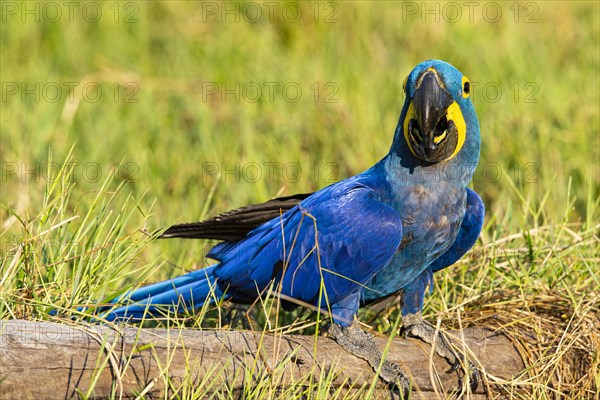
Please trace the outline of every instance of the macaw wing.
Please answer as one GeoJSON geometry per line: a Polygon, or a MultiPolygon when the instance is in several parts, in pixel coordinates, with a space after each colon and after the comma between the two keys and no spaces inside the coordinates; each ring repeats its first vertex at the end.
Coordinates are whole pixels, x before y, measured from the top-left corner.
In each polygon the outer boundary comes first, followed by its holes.
{"type": "Polygon", "coordinates": [[[461,258],[476,242],[482,230],[485,214],[485,206],[480,196],[470,188],[466,188],[467,196],[466,211],[462,221],[460,229],[456,238],[451,247],[442,255],[432,262],[430,267],[434,273],[453,264],[461,258]]]}
{"type": "Polygon", "coordinates": [[[278,289],[285,295],[315,304],[327,302],[332,304],[361,289],[378,272],[387,265],[397,250],[402,238],[402,224],[398,213],[388,205],[380,201],[373,190],[357,182],[350,181],[331,186],[312,195],[279,218],[274,219],[249,233],[245,239],[238,242],[219,244],[212,249],[208,256],[221,262],[215,273],[223,284],[227,284],[234,295],[245,295],[251,298],[256,297],[258,290],[264,290],[273,280],[279,285],[278,289]]]}
{"type": "Polygon", "coordinates": [[[270,220],[279,216],[292,208],[312,194],[310,193],[309,193],[276,198],[263,203],[250,205],[242,207],[223,213],[204,221],[174,225],[170,227],[161,234],[159,238],[215,239],[216,240],[233,241],[241,239],[246,236],[247,233],[270,220]]]}

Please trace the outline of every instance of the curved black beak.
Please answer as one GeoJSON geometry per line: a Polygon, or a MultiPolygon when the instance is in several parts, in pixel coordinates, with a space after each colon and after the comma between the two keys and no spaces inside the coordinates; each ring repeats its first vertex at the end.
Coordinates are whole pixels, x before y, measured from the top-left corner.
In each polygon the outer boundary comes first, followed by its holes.
{"type": "Polygon", "coordinates": [[[418,156],[427,161],[439,161],[437,156],[439,144],[434,141],[434,137],[442,133],[447,127],[446,115],[448,107],[452,104],[453,100],[451,96],[443,86],[437,73],[432,70],[427,70],[420,78],[412,101],[415,114],[416,120],[411,121],[410,132],[414,140],[413,147],[418,156]],[[415,122],[418,126],[414,126],[415,122]]]}

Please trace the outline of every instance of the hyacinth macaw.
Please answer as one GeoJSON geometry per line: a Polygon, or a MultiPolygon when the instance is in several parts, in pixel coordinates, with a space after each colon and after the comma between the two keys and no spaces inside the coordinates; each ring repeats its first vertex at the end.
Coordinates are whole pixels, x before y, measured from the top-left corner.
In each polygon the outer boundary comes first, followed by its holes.
{"type": "MultiPolygon", "coordinates": [[[[222,239],[207,255],[218,262],[209,267],[129,292],[113,301],[116,307],[104,312],[103,318],[137,320],[169,310],[195,309],[218,297],[240,302],[253,301],[270,287],[288,299],[297,299],[331,313],[333,321],[329,332],[347,350],[367,360],[376,370],[379,366],[381,355],[370,335],[353,323],[360,306],[394,294],[401,294],[403,330],[432,344],[435,339],[437,352],[446,358],[456,370],[463,358],[450,347],[444,335],[434,336],[435,328],[421,318],[424,294],[433,277],[433,273],[453,264],[473,246],[481,231],[485,208],[480,197],[468,187],[477,165],[480,151],[480,128],[470,95],[471,87],[469,80],[453,66],[443,61],[429,60],[416,65],[404,82],[405,100],[389,153],[365,172],[333,184],[314,193],[280,198],[230,211],[203,222],[171,226],[161,235],[165,237],[222,239]]],[[[385,361],[380,370],[381,378],[406,390],[410,381],[398,366],[385,361]]],[[[477,387],[477,377],[474,372],[471,376],[471,388],[477,387]]]]}

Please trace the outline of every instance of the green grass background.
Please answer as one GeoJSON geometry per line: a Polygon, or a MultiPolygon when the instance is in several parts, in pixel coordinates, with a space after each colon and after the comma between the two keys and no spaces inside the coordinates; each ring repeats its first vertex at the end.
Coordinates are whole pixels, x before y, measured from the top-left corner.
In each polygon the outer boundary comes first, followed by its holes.
{"type": "MultiPolygon", "coordinates": [[[[367,169],[387,153],[403,101],[402,80],[417,63],[430,58],[444,59],[459,68],[474,84],[473,98],[482,132],[481,162],[471,186],[483,196],[487,209],[485,230],[469,262],[443,272],[438,293],[428,299],[427,314],[447,317],[452,304],[468,304],[467,298],[501,288],[517,290],[525,307],[531,294],[563,290],[574,307],[597,291],[599,283],[597,240],[600,173],[600,102],[599,5],[595,2],[486,2],[450,8],[443,2],[275,2],[273,6],[252,2],[147,1],[99,3],[102,15],[98,17],[82,3],[70,12],[62,3],[60,19],[46,3],[3,2],[0,70],[2,83],[0,157],[2,162],[0,212],[2,252],[1,318],[46,318],[48,308],[104,299],[143,280],[156,281],[203,265],[207,243],[184,241],[150,242],[140,229],[154,230],[176,222],[192,221],[250,203],[264,201],[277,195],[311,191],[367,169]],[[566,229],[584,240],[584,245],[560,256],[555,246],[577,242],[566,229]],[[285,84],[303,90],[297,101],[289,101],[296,91],[282,92],[285,84]],[[216,94],[207,93],[208,85],[220,87],[216,94]],[[65,160],[72,162],[66,170],[58,171],[65,160]],[[252,88],[263,89],[258,99],[252,88]],[[221,174],[207,173],[215,167],[221,174]]],[[[384,318],[375,323],[376,329],[386,330],[390,323],[384,318]]]]}

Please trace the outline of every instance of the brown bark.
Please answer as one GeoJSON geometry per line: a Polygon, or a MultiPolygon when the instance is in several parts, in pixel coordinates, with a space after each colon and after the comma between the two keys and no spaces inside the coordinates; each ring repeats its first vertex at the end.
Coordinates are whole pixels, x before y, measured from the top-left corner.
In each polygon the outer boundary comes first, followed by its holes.
{"type": "MultiPolygon", "coordinates": [[[[350,393],[374,381],[376,397],[389,398],[391,393],[382,382],[374,378],[374,373],[366,362],[342,350],[332,339],[312,336],[259,334],[247,331],[213,331],[148,329],[120,326],[120,333],[106,326],[73,326],[54,323],[15,320],[0,322],[0,399],[58,399],[79,398],[78,390],[85,394],[92,383],[96,379],[91,398],[108,398],[113,392],[115,398],[134,398],[144,390],[144,398],[164,398],[164,390],[174,390],[184,382],[193,382],[196,388],[205,387],[208,394],[228,388],[235,394],[244,394],[244,382],[248,385],[259,376],[271,375],[271,384],[284,390],[301,377],[312,373],[315,380],[331,369],[337,372],[331,387],[342,387],[350,393]],[[170,379],[170,387],[166,389],[166,376],[170,379]],[[290,356],[292,362],[281,362],[290,356]]],[[[457,375],[444,373],[448,368],[446,361],[435,355],[430,359],[431,347],[417,340],[396,338],[390,348],[388,359],[399,364],[411,376],[414,387],[413,399],[439,398],[434,393],[434,383],[442,398],[457,385],[457,375]]],[[[466,344],[476,359],[475,363],[495,377],[510,378],[523,369],[523,362],[509,340],[504,336],[480,329],[466,329],[463,333],[466,344]]],[[[480,384],[476,394],[470,399],[483,399],[484,384],[480,384]]],[[[381,349],[385,349],[387,338],[378,336],[377,341],[381,349]]]]}

